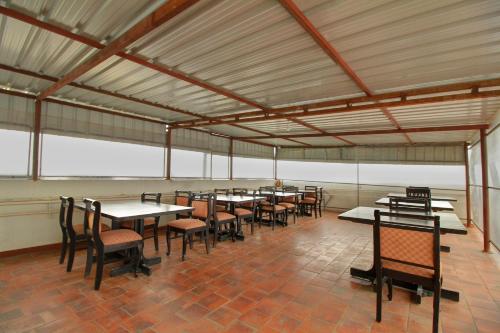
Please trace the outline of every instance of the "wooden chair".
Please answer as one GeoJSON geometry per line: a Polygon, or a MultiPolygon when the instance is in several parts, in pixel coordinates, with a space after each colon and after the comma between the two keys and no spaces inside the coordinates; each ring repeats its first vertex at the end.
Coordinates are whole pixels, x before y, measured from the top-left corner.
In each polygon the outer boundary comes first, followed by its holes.
{"type": "Polygon", "coordinates": [[[135,271],[135,275],[142,258],[143,248],[143,239],[141,235],[130,229],[116,229],[103,232],[100,221],[101,215],[101,203],[90,199],[84,199],[86,207],[85,213],[84,224],[85,234],[87,238],[87,258],[84,276],[88,276],[91,272],[94,248],[96,251],[96,262],[97,260],[95,283],[95,290],[99,290],[102,278],[105,254],[127,250],[136,249],[134,257],[136,267],[135,271]]]}
{"type": "Polygon", "coordinates": [[[432,211],[431,200],[428,198],[414,198],[409,197],[405,198],[389,198],[389,208],[392,210],[402,209],[406,210],[421,211],[429,213],[432,211]]]}
{"type": "MultiPolygon", "coordinates": [[[[176,190],[175,193],[174,203],[175,205],[184,206],[189,206],[190,204],[190,197],[192,196],[192,192],[190,191],[176,190]]],[[[185,218],[189,218],[190,216],[189,214],[183,213],[181,214],[176,214],[176,219],[185,218]]]]}
{"type": "MultiPolygon", "coordinates": [[[[217,202],[216,207],[216,211],[219,212],[224,212],[228,210],[228,206],[226,202],[217,202]]],[[[217,189],[217,188],[213,190],[215,194],[228,195],[230,191],[228,190],[230,189],[217,189]]]]}
{"type": "Polygon", "coordinates": [[[306,192],[304,193],[304,197],[299,203],[301,207],[301,210],[302,214],[306,213],[310,211],[311,216],[314,210],[314,215],[316,219],[317,217],[318,201],[319,197],[318,192],[318,187],[314,186],[305,186],[305,190],[308,190],[312,192],[306,192]]]}
{"type": "MultiPolygon", "coordinates": [[[[59,217],[59,222],[62,234],[62,240],[60,257],[59,262],[60,264],[64,263],[66,252],[68,252],[68,239],[69,241],[69,251],[67,265],[67,272],[71,272],[75,255],[77,242],[86,240],[83,224],[73,224],[72,220],[73,218],[74,200],[72,197],[60,196],[61,203],[59,217]]],[[[101,230],[106,231],[110,229],[106,224],[101,224],[101,230]]]]}
{"type": "Polygon", "coordinates": [[[284,223],[286,220],[286,208],[277,204],[276,203],[275,189],[270,190],[265,188],[264,189],[260,188],[259,191],[259,195],[268,197],[266,201],[261,201],[259,204],[259,228],[260,228],[264,214],[267,214],[268,218],[273,230],[275,229],[275,225],[277,220],[281,217],[284,223]],[[269,194],[267,193],[272,192],[269,194]]]}
{"type": "Polygon", "coordinates": [[[422,198],[431,199],[431,191],[429,187],[413,187],[411,186],[406,188],[406,196],[409,198],[422,198]]]}
{"type": "Polygon", "coordinates": [[[249,202],[245,202],[238,205],[234,210],[234,214],[237,218],[238,225],[241,226],[243,225],[243,222],[249,220],[251,227],[251,234],[254,234],[254,225],[257,206],[256,197],[256,190],[250,195],[245,188],[244,191],[238,192],[233,190],[233,195],[239,195],[243,196],[244,195],[249,196],[249,195],[253,196],[253,201],[249,202]]]}
{"type": "Polygon", "coordinates": [[[207,254],[209,254],[209,245],[208,241],[210,221],[213,214],[214,204],[215,203],[213,194],[191,194],[186,205],[194,208],[193,212],[189,212],[188,218],[183,218],[167,223],[166,235],[167,247],[167,256],[169,256],[171,252],[171,232],[178,234],[182,234],[182,261],[184,261],[186,253],[187,243],[189,241],[191,250],[193,247],[193,237],[196,233],[200,233],[203,239],[204,237],[207,254]]]}
{"type": "Polygon", "coordinates": [[[221,227],[224,226],[225,229],[228,230],[230,235],[233,242],[235,241],[236,231],[236,216],[231,214],[224,211],[218,211],[215,204],[217,200],[217,196],[214,192],[215,201],[213,203],[214,206],[212,211],[215,212],[212,216],[212,225],[214,229],[214,234],[213,247],[216,248],[217,239],[219,235],[222,231],[221,227]]]}
{"type": "MultiPolygon", "coordinates": [[[[155,251],[159,251],[159,240],[158,242],[159,235],[158,228],[160,220],[160,216],[156,216],[158,217],[153,217],[145,218],[143,222],[144,224],[144,229],[153,229],[153,236],[144,237],[142,238],[147,239],[154,238],[155,251]]],[[[141,194],[141,202],[150,202],[161,203],[161,193],[145,193],[147,192],[141,194]]],[[[119,227],[128,229],[135,230],[135,221],[129,220],[131,221],[122,221],[119,227]]]]}
{"type": "Polygon", "coordinates": [[[427,227],[419,225],[386,223],[381,222],[381,216],[399,216],[395,213],[387,213],[375,210],[375,222],[373,228],[374,250],[374,263],[376,274],[377,303],[376,320],[380,323],[382,316],[382,295],[383,281],[387,278],[389,290],[388,297],[392,301],[392,279],[414,284],[433,291],[433,332],[438,333],[440,295],[442,280],[440,262],[440,221],[439,216],[435,216],[433,226],[427,227]]]}
{"type": "Polygon", "coordinates": [[[288,192],[295,193],[295,196],[291,197],[284,197],[278,204],[278,205],[285,207],[285,218],[287,222],[289,214],[293,214],[293,218],[294,224],[296,223],[296,213],[298,210],[298,187],[288,186],[282,188],[283,193],[288,192]]]}

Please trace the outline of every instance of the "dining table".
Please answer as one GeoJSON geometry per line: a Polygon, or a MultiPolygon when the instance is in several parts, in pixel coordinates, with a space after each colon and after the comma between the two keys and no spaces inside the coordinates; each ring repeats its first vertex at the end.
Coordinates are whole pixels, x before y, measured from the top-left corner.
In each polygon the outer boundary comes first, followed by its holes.
{"type": "MultiPolygon", "coordinates": [[[[375,211],[396,213],[401,216],[383,216],[381,220],[386,223],[392,223],[400,225],[408,224],[426,226],[433,226],[433,219],[436,215],[440,217],[440,230],[443,234],[448,233],[452,234],[467,235],[467,229],[456,214],[447,212],[435,212],[413,211],[395,209],[368,207],[356,207],[337,216],[341,220],[345,220],[357,223],[368,224],[372,225],[375,221],[375,211]]],[[[375,269],[372,263],[372,267],[366,270],[354,267],[351,267],[350,272],[352,277],[374,281],[375,279],[375,269]]],[[[421,303],[421,298],[424,293],[422,288],[418,286],[400,281],[394,281],[394,284],[415,292],[415,298],[417,303],[421,303]]],[[[459,292],[443,288],[441,291],[441,297],[455,301],[459,301],[459,292]]]]}
{"type": "MultiPolygon", "coordinates": [[[[449,203],[451,202],[445,201],[441,201],[435,200],[432,197],[431,202],[431,209],[434,211],[453,211],[454,209],[453,205],[449,203]]],[[[401,204],[403,205],[408,209],[417,208],[415,209],[423,208],[425,204],[419,203],[409,202],[405,202],[401,204]]],[[[379,199],[375,202],[376,205],[389,206],[390,206],[390,198],[388,197],[384,197],[379,199]]]]}
{"type": "MultiPolygon", "coordinates": [[[[173,215],[189,212],[195,209],[191,207],[160,203],[152,202],[142,202],[139,200],[121,200],[123,201],[101,202],[101,216],[112,220],[112,229],[119,229],[120,222],[134,220],[134,230],[142,236],[144,235],[144,219],[146,218],[173,215]]],[[[151,266],[161,263],[161,257],[158,256],[150,258],[146,258],[144,254],[140,261],[139,268],[143,274],[150,275],[152,274],[151,266]]],[[[111,276],[115,276],[124,274],[135,271],[134,263],[130,262],[111,270],[111,276]]],[[[80,210],[86,210],[84,202],[75,203],[75,207],[80,210]]]]}
{"type": "MultiPolygon", "coordinates": [[[[219,202],[229,203],[229,212],[234,215],[235,207],[238,204],[246,203],[251,202],[255,200],[258,201],[263,200],[267,197],[261,196],[245,195],[233,194],[229,194],[225,195],[221,194],[217,194],[216,200],[219,202]]],[[[244,240],[244,235],[240,221],[237,218],[237,228],[236,239],[240,240],[244,240]]]]}
{"type": "MultiPolygon", "coordinates": [[[[456,202],[458,201],[457,198],[453,197],[445,196],[436,196],[432,195],[431,197],[432,201],[441,201],[456,202]]],[[[389,193],[388,192],[387,197],[392,198],[407,198],[409,197],[405,194],[407,193],[389,193]]]]}

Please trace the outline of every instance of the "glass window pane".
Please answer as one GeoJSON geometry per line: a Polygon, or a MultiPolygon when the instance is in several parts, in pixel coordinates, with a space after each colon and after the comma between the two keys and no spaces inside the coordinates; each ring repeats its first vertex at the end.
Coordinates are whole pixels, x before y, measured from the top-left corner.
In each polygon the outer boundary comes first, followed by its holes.
{"type": "Polygon", "coordinates": [[[171,154],[171,169],[172,177],[178,177],[182,178],[186,177],[201,178],[210,178],[210,154],[203,152],[176,149],[172,149],[171,154]]]}
{"type": "Polygon", "coordinates": [[[29,163],[30,159],[30,132],[11,130],[0,129],[0,156],[2,156],[0,166],[0,176],[28,176],[29,163]]]}
{"type": "Polygon", "coordinates": [[[42,149],[41,176],[98,176],[131,177],[163,177],[164,163],[164,148],[158,147],[100,140],[43,134],[42,149]]]}
{"type": "Polygon", "coordinates": [[[357,168],[356,164],[348,163],[311,162],[299,161],[292,161],[280,160],[278,163],[278,178],[288,180],[320,181],[344,183],[356,183],[357,177],[357,168]]]}
{"type": "Polygon", "coordinates": [[[273,173],[274,161],[270,159],[246,158],[240,157],[233,157],[233,168],[234,178],[264,179],[271,179],[274,177],[273,173]]]}
{"type": "Polygon", "coordinates": [[[229,157],[226,155],[220,155],[212,154],[212,178],[217,179],[228,179],[229,177],[229,157]]]}
{"type": "Polygon", "coordinates": [[[359,180],[360,184],[378,185],[417,186],[427,186],[432,188],[455,189],[463,189],[465,186],[465,167],[458,165],[417,165],[395,164],[359,164],[359,180]]]}

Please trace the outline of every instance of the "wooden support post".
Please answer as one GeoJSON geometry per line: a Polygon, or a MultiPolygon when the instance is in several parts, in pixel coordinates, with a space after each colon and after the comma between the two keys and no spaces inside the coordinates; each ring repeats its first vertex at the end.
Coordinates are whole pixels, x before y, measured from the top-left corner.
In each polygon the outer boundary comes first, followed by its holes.
{"type": "Polygon", "coordinates": [[[39,178],[39,168],[40,150],[41,116],[41,101],[37,99],[35,102],[34,125],[33,149],[32,162],[32,180],[36,182],[39,178]]]}
{"type": "Polygon", "coordinates": [[[168,127],[166,135],[166,180],[171,180],[171,155],[172,137],[172,133],[173,129],[168,127]]]}
{"type": "Polygon", "coordinates": [[[233,180],[233,140],[231,137],[229,147],[229,179],[232,180],[233,180]]]}
{"type": "Polygon", "coordinates": [[[489,199],[488,176],[488,162],[487,149],[486,130],[481,128],[480,133],[480,139],[481,159],[482,181],[482,191],[483,213],[483,228],[484,248],[484,252],[490,252],[490,240],[489,217],[489,199]]]}
{"type": "Polygon", "coordinates": [[[471,216],[470,195],[470,182],[469,165],[468,148],[468,144],[464,142],[464,150],[465,172],[465,179],[466,201],[467,227],[471,227],[471,216]]]}
{"type": "Polygon", "coordinates": [[[274,168],[273,173],[275,181],[276,180],[278,179],[277,174],[277,147],[274,147],[274,168]]]}

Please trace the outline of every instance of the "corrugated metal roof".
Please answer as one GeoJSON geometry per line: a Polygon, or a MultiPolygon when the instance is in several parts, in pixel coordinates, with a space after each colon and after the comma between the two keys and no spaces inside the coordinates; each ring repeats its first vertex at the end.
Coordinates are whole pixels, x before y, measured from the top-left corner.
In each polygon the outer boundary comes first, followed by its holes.
{"type": "MultiPolygon", "coordinates": [[[[341,140],[337,139],[333,137],[312,137],[308,138],[302,138],[296,139],[307,144],[309,144],[313,146],[340,146],[349,145],[349,144],[341,140]]],[[[293,142],[289,142],[285,145],[293,145],[293,142]]]]}
{"type": "MultiPolygon", "coordinates": [[[[265,0],[215,0],[200,2],[134,43],[127,50],[154,63],[186,73],[209,84],[227,89],[247,99],[272,107],[362,95],[360,90],[277,1],[265,0]]],[[[399,1],[385,0],[356,2],[321,0],[295,0],[314,25],[336,49],[366,85],[375,93],[500,77],[500,2],[495,0],[475,1],[444,0],[440,1],[399,1]]],[[[168,105],[207,116],[213,116],[255,110],[252,106],[115,56],[110,58],[79,78],[78,82],[136,98],[168,105]]],[[[79,1],[11,0],[5,6],[107,44],[165,1],[83,0],[79,1]]],[[[0,63],[56,77],[60,77],[95,53],[96,49],[6,16],[0,15],[0,63]]],[[[489,123],[500,107],[500,98],[486,99],[392,108],[388,108],[402,128],[489,123]]],[[[369,110],[299,118],[324,131],[353,131],[396,128],[380,110],[369,110]]],[[[165,119],[171,121],[193,119],[188,116],[141,104],[66,86],[57,93],[60,97],[165,119]]],[[[247,127],[277,135],[303,134],[319,132],[287,120],[243,123],[247,127]]],[[[36,93],[51,85],[48,81],[0,70],[0,84],[36,93]]],[[[356,143],[407,143],[403,134],[344,137],[356,143]]],[[[263,136],[258,133],[226,125],[217,125],[206,128],[233,136],[263,136]]],[[[456,135],[409,133],[414,142],[462,137],[459,131],[456,135]]],[[[315,145],[337,140],[334,145],[347,143],[329,137],[321,138],[301,138],[297,140],[315,145]]],[[[294,144],[286,139],[286,145],[294,144]]]]}

